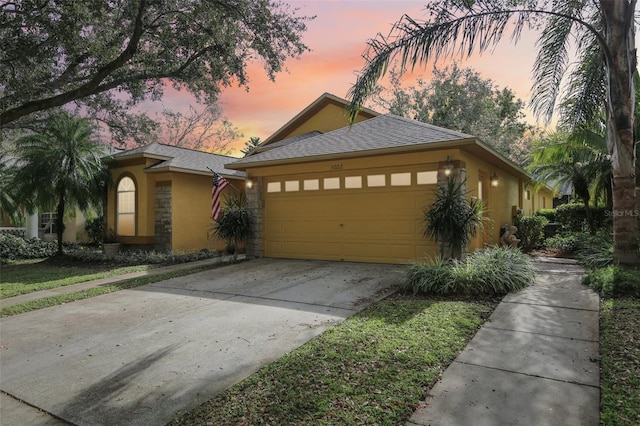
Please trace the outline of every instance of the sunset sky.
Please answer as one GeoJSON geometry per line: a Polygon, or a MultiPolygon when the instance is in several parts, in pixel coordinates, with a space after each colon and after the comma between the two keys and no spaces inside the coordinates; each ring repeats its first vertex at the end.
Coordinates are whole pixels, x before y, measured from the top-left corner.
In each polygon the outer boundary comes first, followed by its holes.
{"type": "MultiPolygon", "coordinates": [[[[387,1],[289,0],[288,3],[297,8],[299,15],[316,16],[315,20],[310,21],[303,40],[311,50],[299,59],[289,59],[286,64],[287,71],[277,75],[275,83],[268,80],[259,63],[252,64],[249,69],[249,89],[233,87],[225,89],[219,100],[224,116],[234,124],[245,136],[234,146],[241,149],[248,137],[256,136],[264,140],[324,92],[345,98],[349,89],[356,81],[356,72],[362,68],[364,61],[361,56],[365,49],[367,40],[375,37],[377,33],[388,34],[393,25],[404,13],[417,20],[425,20],[424,1],[387,1]]],[[[511,44],[508,35],[494,52],[457,62],[463,67],[472,67],[484,77],[492,79],[497,86],[510,88],[527,103],[530,97],[531,75],[532,64],[535,58],[535,34],[525,34],[517,46],[511,44]]],[[[175,93],[168,90],[163,101],[166,107],[178,110],[186,108],[193,101],[184,93],[175,93]]],[[[428,78],[433,65],[415,70],[413,75],[428,78]]]]}

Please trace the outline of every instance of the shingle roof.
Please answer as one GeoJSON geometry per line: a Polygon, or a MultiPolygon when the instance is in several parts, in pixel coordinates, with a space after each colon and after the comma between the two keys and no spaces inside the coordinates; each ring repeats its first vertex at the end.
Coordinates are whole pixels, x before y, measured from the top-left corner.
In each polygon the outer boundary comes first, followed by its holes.
{"type": "Polygon", "coordinates": [[[167,145],[156,142],[134,149],[114,154],[112,157],[116,160],[140,156],[152,158],[156,158],[162,161],[148,168],[147,171],[156,172],[164,171],[168,169],[179,170],[187,172],[206,173],[210,173],[209,168],[222,175],[244,178],[244,172],[226,169],[224,165],[235,159],[235,157],[226,156],[199,151],[167,145]]]}
{"type": "Polygon", "coordinates": [[[455,131],[389,114],[385,114],[346,127],[291,143],[241,159],[227,165],[233,167],[255,163],[318,157],[319,156],[344,154],[424,145],[435,142],[476,139],[474,136],[455,131]]]}
{"type": "Polygon", "coordinates": [[[283,146],[288,145],[292,143],[307,139],[322,134],[322,132],[315,130],[299,135],[295,136],[276,142],[270,144],[265,146],[259,146],[253,151],[251,155],[254,155],[258,153],[283,146]]]}

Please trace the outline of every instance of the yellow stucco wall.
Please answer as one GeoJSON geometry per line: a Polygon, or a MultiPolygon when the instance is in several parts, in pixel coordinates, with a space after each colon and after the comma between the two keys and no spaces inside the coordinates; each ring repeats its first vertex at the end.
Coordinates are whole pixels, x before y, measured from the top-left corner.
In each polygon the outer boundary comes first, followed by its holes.
{"type": "Polygon", "coordinates": [[[553,208],[553,201],[555,194],[549,189],[547,187],[535,188],[533,184],[524,183],[522,186],[522,200],[523,215],[527,216],[534,215],[539,209],[549,209],[553,208]]]}
{"type": "MultiPolygon", "coordinates": [[[[292,130],[279,136],[275,141],[284,139],[313,131],[319,131],[324,133],[350,125],[348,114],[343,105],[339,105],[332,103],[328,103],[317,112],[292,130]]],[[[359,122],[369,118],[362,115],[356,117],[355,122],[359,122]]]]}
{"type": "MultiPolygon", "coordinates": [[[[212,232],[214,224],[210,216],[211,208],[211,198],[212,180],[211,176],[180,173],[172,173],[172,250],[177,251],[193,252],[205,248],[221,251],[226,248],[226,242],[215,238],[212,232]]],[[[244,182],[239,180],[229,180],[230,185],[225,188],[222,195],[222,203],[229,194],[236,194],[244,190],[244,182]]]]}
{"type": "MultiPolygon", "coordinates": [[[[205,248],[221,251],[226,248],[226,241],[221,241],[212,237],[211,202],[212,179],[210,175],[205,175],[177,172],[147,173],[145,168],[155,164],[157,160],[139,159],[111,166],[113,185],[108,191],[107,204],[107,223],[109,228],[116,230],[116,198],[117,184],[123,176],[132,177],[136,185],[136,197],[135,236],[120,236],[121,243],[128,244],[153,245],[155,241],[155,198],[157,186],[170,186],[172,201],[171,219],[172,231],[172,251],[194,252],[205,248]]],[[[244,191],[244,180],[230,180],[234,188],[244,191]]],[[[225,196],[233,191],[230,185],[223,192],[223,202],[225,196]]]]}
{"type": "Polygon", "coordinates": [[[484,234],[477,237],[469,247],[473,249],[481,248],[487,245],[498,244],[500,227],[504,225],[513,223],[514,209],[521,208],[520,189],[523,180],[489,163],[462,150],[459,157],[466,163],[468,188],[471,196],[479,197],[479,181],[482,181],[482,199],[486,207],[486,216],[490,219],[485,224],[484,234]],[[490,184],[490,178],[495,173],[498,177],[498,186],[493,188],[490,184]]]}
{"type": "MultiPolygon", "coordinates": [[[[89,238],[85,228],[86,218],[82,211],[76,208],[73,215],[65,215],[65,228],[63,234],[63,242],[76,243],[84,243],[89,242],[89,238]]],[[[88,215],[90,219],[96,215],[88,215]]]]}

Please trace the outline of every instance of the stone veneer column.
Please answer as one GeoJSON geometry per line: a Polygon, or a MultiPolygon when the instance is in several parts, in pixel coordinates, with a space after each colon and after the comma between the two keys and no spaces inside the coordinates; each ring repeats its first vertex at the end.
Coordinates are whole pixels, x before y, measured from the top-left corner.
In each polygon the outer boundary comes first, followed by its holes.
{"type": "Polygon", "coordinates": [[[160,251],[172,250],[172,192],[170,183],[160,182],[156,184],[155,193],[155,250],[160,251]]]}
{"type": "Polygon", "coordinates": [[[248,175],[247,181],[252,180],[252,187],[246,189],[246,194],[247,204],[253,220],[253,231],[246,244],[246,254],[247,258],[259,258],[263,256],[264,248],[263,238],[264,232],[264,210],[263,187],[263,177],[252,178],[248,175]]]}

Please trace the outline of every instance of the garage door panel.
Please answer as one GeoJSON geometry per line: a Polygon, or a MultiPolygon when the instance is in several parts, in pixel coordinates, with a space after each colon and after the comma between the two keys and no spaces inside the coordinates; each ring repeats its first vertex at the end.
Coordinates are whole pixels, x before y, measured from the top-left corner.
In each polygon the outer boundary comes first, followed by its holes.
{"type": "Polygon", "coordinates": [[[432,186],[392,187],[307,191],[272,193],[265,194],[264,241],[265,256],[274,257],[396,263],[405,263],[435,253],[435,245],[423,238],[423,209],[432,201],[432,186]]]}
{"type": "Polygon", "coordinates": [[[438,251],[438,246],[434,243],[424,244],[416,245],[415,248],[414,258],[419,261],[429,260],[434,258],[438,251]]]}

